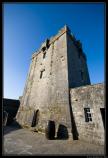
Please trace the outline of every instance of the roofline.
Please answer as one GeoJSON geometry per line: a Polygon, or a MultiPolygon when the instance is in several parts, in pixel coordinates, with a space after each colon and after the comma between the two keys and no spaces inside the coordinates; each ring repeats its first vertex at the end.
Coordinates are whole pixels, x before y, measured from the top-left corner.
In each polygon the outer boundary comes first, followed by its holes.
{"type": "MultiPolygon", "coordinates": [[[[49,45],[50,45],[56,41],[57,39],[58,41],[58,37],[59,39],[64,33],[68,32],[70,35],[70,30],[68,26],[66,24],[64,27],[60,29],[56,35],[51,37],[49,40],[49,45]]],[[[40,52],[41,54],[42,45],[44,45],[46,41],[42,43],[41,46],[38,51],[37,51],[33,53],[31,58],[33,58],[39,54],[40,52]]]]}
{"type": "Polygon", "coordinates": [[[84,85],[72,88],[68,88],[70,89],[71,92],[71,90],[81,88],[88,87],[92,86],[90,87],[97,85],[105,85],[104,82],[103,83],[99,83],[87,85],[84,85]]]}

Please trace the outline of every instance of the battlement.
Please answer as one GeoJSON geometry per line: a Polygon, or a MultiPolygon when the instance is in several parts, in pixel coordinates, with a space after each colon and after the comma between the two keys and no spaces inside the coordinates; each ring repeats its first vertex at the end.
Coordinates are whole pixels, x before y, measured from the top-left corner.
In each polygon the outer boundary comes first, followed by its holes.
{"type": "Polygon", "coordinates": [[[46,39],[41,45],[41,46],[38,51],[37,50],[34,54],[33,52],[32,58],[33,58],[41,52],[41,51],[46,49],[59,38],[65,33],[67,32],[67,33],[71,34],[71,32],[68,26],[66,24],[64,27],[60,29],[56,35],[51,37],[50,39],[46,39]]]}
{"type": "Polygon", "coordinates": [[[51,37],[50,39],[47,39],[42,43],[40,49],[39,47],[39,51],[38,49],[35,53],[32,54],[32,58],[33,58],[39,54],[40,53],[48,49],[52,43],[53,43],[60,38],[63,34],[67,32],[67,33],[71,39],[78,50],[84,59],[87,60],[86,57],[85,53],[84,53],[82,48],[82,44],[80,40],[76,40],[75,36],[72,34],[71,33],[71,32],[68,26],[66,24],[64,27],[60,29],[56,35],[51,37]]]}

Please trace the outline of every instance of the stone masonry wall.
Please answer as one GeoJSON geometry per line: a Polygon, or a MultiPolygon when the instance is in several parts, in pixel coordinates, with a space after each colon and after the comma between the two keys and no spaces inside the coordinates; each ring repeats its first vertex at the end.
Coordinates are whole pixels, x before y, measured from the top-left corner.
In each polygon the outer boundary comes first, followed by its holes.
{"type": "MultiPolygon", "coordinates": [[[[18,111],[17,120],[22,124],[26,124],[31,125],[34,111],[35,110],[39,109],[40,113],[39,120],[39,126],[40,126],[45,129],[45,125],[48,120],[52,120],[55,121],[56,125],[62,124],[71,128],[70,122],[69,109],[69,104],[68,87],[68,83],[67,62],[67,51],[66,32],[66,28],[64,28],[54,37],[50,39],[49,44],[50,44],[49,48],[45,50],[46,52],[45,58],[43,60],[43,51],[41,48],[37,53],[33,54],[29,72],[27,81],[25,87],[21,102],[20,110],[18,111]],[[40,74],[42,70],[44,70],[42,78],[40,78],[40,74]]],[[[42,48],[44,44],[40,47],[42,48]]]]}
{"type": "Polygon", "coordinates": [[[80,43],[78,46],[78,41],[70,34],[68,32],[67,37],[67,48],[68,52],[67,53],[68,59],[67,63],[68,61],[68,69],[69,83],[69,87],[71,88],[78,87],[84,85],[88,85],[90,84],[90,80],[87,66],[87,61],[86,56],[82,50],[82,47],[80,43]]]}
{"type": "Polygon", "coordinates": [[[71,102],[71,104],[75,121],[77,129],[79,135],[79,139],[81,139],[90,142],[100,144],[104,144],[104,128],[100,108],[104,108],[104,84],[97,84],[95,85],[83,86],[78,88],[74,88],[70,90],[71,102]],[[90,109],[92,119],[93,120],[89,122],[85,122],[85,118],[84,109],[85,108],[87,107],[91,108],[90,109]]]}
{"type": "MultiPolygon", "coordinates": [[[[56,123],[56,130],[60,124],[61,124],[67,127],[70,135],[72,128],[72,132],[76,132],[75,125],[76,122],[76,127],[79,135],[79,139],[95,142],[103,144],[104,140],[104,131],[101,113],[100,112],[100,108],[104,108],[104,89],[103,84],[90,85],[90,80],[87,66],[87,62],[86,57],[81,48],[81,44],[71,35],[69,30],[66,26],[59,31],[57,35],[47,40],[43,43],[38,51],[33,54],[28,75],[23,94],[21,98],[21,104],[17,116],[17,121],[22,125],[31,126],[34,114],[34,111],[40,110],[38,114],[39,118],[38,127],[44,129],[48,120],[52,120],[56,123]],[[92,122],[85,122],[84,107],[90,107],[91,111],[92,118],[92,122]],[[74,88],[78,86],[80,88],[74,88]],[[83,86],[88,85],[90,86],[83,86]]],[[[74,138],[76,137],[74,134],[74,138]]]]}

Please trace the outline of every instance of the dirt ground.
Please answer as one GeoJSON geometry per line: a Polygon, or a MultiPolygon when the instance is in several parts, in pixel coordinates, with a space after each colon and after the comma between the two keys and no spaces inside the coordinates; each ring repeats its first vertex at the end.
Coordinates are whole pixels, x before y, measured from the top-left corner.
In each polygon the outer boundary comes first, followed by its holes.
{"type": "Polygon", "coordinates": [[[39,133],[33,132],[27,129],[17,128],[8,126],[4,128],[3,145],[3,155],[104,155],[104,146],[100,146],[92,144],[87,144],[89,143],[78,140],[74,140],[70,139],[66,140],[50,140],[46,139],[45,135],[41,133],[39,133]]]}

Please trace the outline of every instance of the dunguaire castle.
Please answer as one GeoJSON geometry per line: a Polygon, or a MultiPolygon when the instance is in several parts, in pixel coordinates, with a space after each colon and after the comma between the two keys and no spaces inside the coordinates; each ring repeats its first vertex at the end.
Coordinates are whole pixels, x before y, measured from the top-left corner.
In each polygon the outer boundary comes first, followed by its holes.
{"type": "Polygon", "coordinates": [[[87,59],[85,54],[83,50],[81,42],[75,38],[75,37],[71,32],[68,26],[64,26],[56,35],[47,40],[41,45],[40,49],[33,53],[27,79],[22,97],[20,99],[20,106],[16,118],[20,125],[24,126],[40,128],[45,132],[45,128],[50,120],[55,123],[55,135],[59,134],[58,133],[58,129],[61,125],[62,129],[63,137],[67,137],[73,141],[76,140],[83,140],[94,143],[103,145],[104,143],[105,114],[104,99],[104,84],[102,83],[91,85],[87,63],[87,59]]]}

